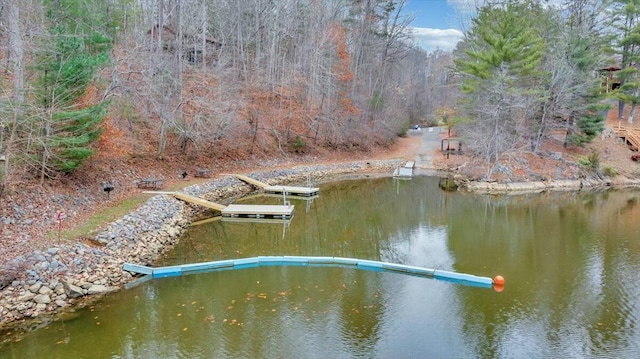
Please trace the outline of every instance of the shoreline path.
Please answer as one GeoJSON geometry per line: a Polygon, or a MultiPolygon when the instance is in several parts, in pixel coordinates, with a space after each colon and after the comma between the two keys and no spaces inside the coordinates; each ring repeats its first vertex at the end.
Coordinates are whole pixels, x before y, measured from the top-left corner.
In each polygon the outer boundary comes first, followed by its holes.
{"type": "Polygon", "coordinates": [[[428,170],[435,170],[433,159],[435,151],[440,148],[441,133],[442,129],[441,127],[430,127],[419,130],[410,130],[410,136],[421,136],[422,138],[421,145],[416,154],[415,161],[415,166],[417,169],[428,170]]]}

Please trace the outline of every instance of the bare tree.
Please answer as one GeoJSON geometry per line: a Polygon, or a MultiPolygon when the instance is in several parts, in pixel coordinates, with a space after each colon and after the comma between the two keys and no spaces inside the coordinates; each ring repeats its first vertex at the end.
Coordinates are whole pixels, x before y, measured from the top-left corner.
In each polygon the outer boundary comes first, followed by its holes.
{"type": "MultiPolygon", "coordinates": [[[[23,33],[21,29],[20,18],[20,2],[9,1],[0,3],[0,8],[6,10],[0,12],[0,20],[6,12],[7,24],[7,31],[9,36],[8,53],[8,62],[12,70],[13,79],[12,100],[9,109],[11,116],[7,116],[10,120],[5,120],[5,116],[0,116],[0,155],[3,159],[2,164],[4,168],[0,172],[0,195],[7,186],[12,169],[10,164],[14,161],[13,152],[17,151],[16,145],[18,128],[23,120],[24,113],[23,108],[25,100],[24,91],[24,72],[23,33]]],[[[5,112],[5,108],[0,108],[0,113],[5,112]]]]}

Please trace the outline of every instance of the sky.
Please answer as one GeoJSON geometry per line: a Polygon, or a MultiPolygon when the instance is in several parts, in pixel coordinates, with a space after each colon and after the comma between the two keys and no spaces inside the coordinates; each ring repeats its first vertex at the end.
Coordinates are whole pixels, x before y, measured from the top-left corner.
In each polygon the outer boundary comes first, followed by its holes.
{"type": "MultiPolygon", "coordinates": [[[[411,23],[412,31],[416,43],[426,50],[431,51],[438,49],[445,51],[450,51],[454,49],[456,45],[463,37],[464,26],[468,26],[477,6],[482,6],[485,0],[407,0],[404,9],[404,13],[413,15],[416,19],[411,23]]],[[[545,0],[542,6],[559,6],[564,0],[545,0]]]]}
{"type": "Polygon", "coordinates": [[[446,51],[452,51],[457,43],[463,36],[460,13],[460,6],[469,0],[408,0],[404,10],[408,14],[415,16],[415,20],[411,23],[412,31],[414,35],[416,43],[423,47],[426,51],[432,51],[439,49],[446,51]]]}

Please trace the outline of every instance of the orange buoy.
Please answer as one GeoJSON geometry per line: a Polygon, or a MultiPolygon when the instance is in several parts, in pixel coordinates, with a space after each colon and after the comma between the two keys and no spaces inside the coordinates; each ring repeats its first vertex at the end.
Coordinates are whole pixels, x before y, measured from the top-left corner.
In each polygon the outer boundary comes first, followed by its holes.
{"type": "Polygon", "coordinates": [[[505,278],[500,275],[498,275],[493,278],[493,282],[494,284],[499,286],[503,286],[505,281],[504,279],[505,278]]]}

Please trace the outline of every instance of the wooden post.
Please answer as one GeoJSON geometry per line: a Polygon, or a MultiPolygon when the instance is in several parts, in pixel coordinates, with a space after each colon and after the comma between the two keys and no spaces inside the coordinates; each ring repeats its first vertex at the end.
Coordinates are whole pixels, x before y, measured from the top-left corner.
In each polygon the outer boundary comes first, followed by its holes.
{"type": "Polygon", "coordinates": [[[61,224],[63,219],[65,215],[64,212],[60,211],[57,212],[58,228],[58,244],[60,244],[61,240],[61,224]]]}

